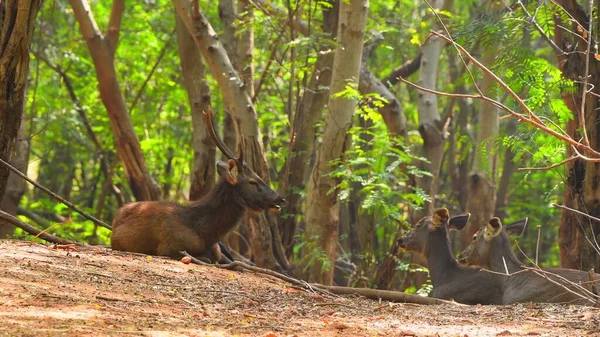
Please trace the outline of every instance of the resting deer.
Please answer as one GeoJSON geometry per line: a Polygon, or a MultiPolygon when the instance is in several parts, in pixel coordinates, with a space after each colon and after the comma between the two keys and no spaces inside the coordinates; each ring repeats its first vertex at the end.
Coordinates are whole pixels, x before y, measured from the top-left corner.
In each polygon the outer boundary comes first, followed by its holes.
{"type": "Polygon", "coordinates": [[[503,288],[503,304],[526,302],[537,302],[564,303],[588,305],[594,305],[594,294],[598,293],[591,284],[596,283],[596,289],[600,289],[600,275],[577,270],[558,268],[546,268],[539,271],[525,270],[511,248],[509,237],[509,233],[520,235],[524,229],[528,219],[521,220],[504,227],[498,218],[492,218],[487,225],[481,228],[473,237],[473,242],[458,256],[462,265],[476,265],[498,273],[513,274],[509,276],[502,276],[503,288]],[[569,284],[562,279],[581,284],[587,291],[569,284]]]}
{"type": "Polygon", "coordinates": [[[448,235],[448,229],[460,230],[464,227],[470,218],[470,214],[450,218],[447,208],[440,208],[433,215],[421,219],[406,237],[398,239],[398,245],[402,248],[422,254],[427,258],[429,271],[433,285],[433,297],[444,299],[452,299],[458,302],[468,304],[501,304],[502,300],[501,284],[497,276],[471,268],[460,266],[453,255],[448,235]]]}
{"type": "Polygon", "coordinates": [[[274,191],[252,170],[244,160],[243,151],[245,145],[243,135],[239,135],[238,157],[234,156],[217,134],[211,110],[203,114],[209,132],[215,144],[229,160],[217,162],[217,171],[221,178],[217,184],[202,198],[184,205],[168,202],[152,201],[134,202],[120,208],[113,221],[112,248],[117,250],[180,258],[180,251],[186,251],[193,256],[214,262],[229,263],[229,259],[221,254],[218,243],[238,222],[246,210],[261,212],[267,210],[279,210],[285,200],[274,191]]]}

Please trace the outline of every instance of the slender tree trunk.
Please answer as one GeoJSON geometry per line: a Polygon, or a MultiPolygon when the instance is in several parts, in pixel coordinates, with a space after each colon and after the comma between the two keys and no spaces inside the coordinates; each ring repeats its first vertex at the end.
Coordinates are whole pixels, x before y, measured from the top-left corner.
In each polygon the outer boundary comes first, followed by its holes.
{"type": "MultiPolygon", "coordinates": [[[[419,120],[418,130],[423,140],[423,148],[425,157],[429,162],[419,162],[418,164],[422,171],[431,172],[431,176],[415,177],[416,186],[426,192],[431,198],[431,202],[426,202],[422,211],[417,211],[412,219],[417,220],[426,215],[431,214],[435,205],[435,198],[437,191],[437,181],[442,159],[445,141],[444,125],[442,125],[438,108],[438,100],[437,95],[427,92],[419,91],[417,105],[419,120]]],[[[436,89],[437,84],[439,61],[443,45],[442,40],[434,37],[429,39],[427,43],[422,46],[422,54],[419,73],[419,84],[425,88],[436,89]]],[[[437,9],[442,9],[443,0],[432,1],[432,6],[437,9]]]]}
{"type": "Polygon", "coordinates": [[[369,0],[351,0],[350,2],[340,1],[338,30],[339,44],[336,49],[333,67],[331,90],[328,109],[325,121],[325,127],[322,137],[323,141],[318,150],[317,159],[310,176],[308,185],[306,219],[307,223],[307,240],[314,242],[307,244],[307,248],[313,245],[314,250],[320,251],[324,254],[308,266],[308,281],[326,284],[331,284],[333,277],[333,265],[336,255],[338,235],[339,208],[338,193],[336,186],[338,182],[330,174],[334,169],[331,165],[332,161],[341,160],[344,152],[344,143],[346,134],[352,123],[352,119],[357,103],[355,99],[337,95],[346,89],[348,85],[358,89],[358,80],[361,63],[364,33],[368,14],[369,0]]]}
{"type": "MultiPolygon", "coordinates": [[[[302,193],[305,189],[305,184],[313,153],[316,134],[316,127],[321,118],[323,110],[327,102],[331,80],[331,69],[333,65],[334,54],[320,52],[317,57],[312,74],[293,121],[291,139],[289,145],[288,157],[286,161],[286,169],[283,187],[287,202],[282,213],[282,218],[279,225],[282,241],[288,257],[292,255],[293,242],[299,222],[298,218],[302,213],[302,193]]],[[[335,37],[338,19],[338,7],[335,3],[331,8],[323,7],[323,31],[326,36],[331,39],[335,37]]],[[[324,51],[332,47],[330,43],[323,43],[319,50],[324,51]]]]}
{"type": "MultiPolygon", "coordinates": [[[[244,136],[246,145],[245,152],[245,159],[251,168],[268,183],[269,179],[267,164],[257,119],[257,115],[247,90],[243,82],[238,76],[230,61],[224,48],[218,40],[216,33],[204,15],[198,7],[191,8],[191,3],[186,0],[173,0],[175,7],[192,35],[220,88],[224,99],[236,122],[235,124],[244,136]]],[[[281,269],[274,255],[271,228],[266,221],[261,221],[251,224],[259,227],[253,238],[257,243],[251,243],[256,264],[262,267],[273,269],[281,269]]]]}
{"type": "MultiPolygon", "coordinates": [[[[7,162],[11,162],[14,148],[24,109],[25,91],[30,60],[29,51],[30,44],[38,11],[42,4],[41,0],[13,0],[8,2],[0,3],[0,86],[1,90],[0,99],[0,158],[7,162]]],[[[9,171],[4,165],[0,165],[0,196],[4,195],[6,190],[9,171]]]]}
{"type": "Polygon", "coordinates": [[[131,189],[137,201],[148,200],[158,200],[160,196],[160,189],[149,173],[141,148],[130,119],[128,110],[117,76],[114,59],[120,31],[120,25],[124,8],[124,0],[115,0],[113,4],[107,34],[102,34],[94,18],[87,0],[70,0],[76,19],[79,23],[80,29],[89,49],[94,65],[99,84],[100,95],[108,114],[115,139],[118,155],[123,165],[131,189]]]}
{"type": "MultiPolygon", "coordinates": [[[[219,14],[223,27],[223,31],[221,39],[224,47],[235,70],[238,70],[237,45],[235,22],[237,15],[235,0],[219,0],[219,14]]],[[[237,148],[235,128],[231,112],[224,106],[223,138],[224,142],[229,148],[233,149],[237,148]]]]}
{"type": "MultiPolygon", "coordinates": [[[[584,90],[592,90],[585,98],[583,126],[587,134],[590,146],[596,150],[600,150],[600,122],[598,113],[599,103],[597,98],[600,93],[600,66],[596,60],[593,47],[591,53],[587,54],[587,44],[582,42],[581,35],[572,33],[583,26],[586,33],[589,26],[588,15],[580,5],[574,0],[562,0],[558,2],[573,20],[568,23],[561,22],[560,16],[554,16],[555,22],[554,41],[566,54],[557,54],[563,77],[576,81],[577,91],[564,91],[563,97],[566,104],[570,109],[573,115],[573,119],[567,122],[566,131],[573,139],[583,140],[581,114],[584,90]],[[585,76],[588,81],[588,87],[584,89],[581,81],[585,76]],[[586,61],[589,61],[589,72],[585,71],[586,61]],[[564,31],[563,26],[570,27],[571,31],[564,31]]],[[[586,270],[600,270],[600,223],[567,210],[563,210],[559,230],[560,263],[562,267],[586,270]]],[[[600,178],[600,166],[596,163],[579,159],[570,161],[565,165],[566,177],[563,203],[564,205],[595,217],[600,217],[600,190],[597,186],[600,178]]],[[[569,157],[575,154],[571,146],[567,146],[567,156],[569,157]]],[[[594,31],[598,32],[599,23],[595,17],[594,31]]]]}
{"type": "Polygon", "coordinates": [[[193,131],[192,136],[192,145],[194,152],[189,199],[196,200],[207,194],[214,184],[215,180],[215,161],[216,151],[215,146],[207,129],[202,115],[204,111],[207,111],[210,104],[210,93],[206,77],[205,70],[200,51],[179,15],[175,12],[176,20],[176,31],[184,83],[188,96],[189,103],[191,110],[193,131]]]}
{"type": "MultiPolygon", "coordinates": [[[[12,172],[9,175],[5,192],[0,203],[0,209],[5,212],[14,216],[17,216],[17,209],[19,206],[21,200],[26,191],[26,181],[12,172]]],[[[14,149],[14,156],[11,161],[11,165],[20,170],[21,172],[26,174],[28,165],[29,149],[29,142],[25,135],[26,129],[26,100],[22,100],[24,104],[21,124],[18,131],[14,149]]],[[[13,233],[15,227],[8,223],[0,223],[0,239],[9,236],[13,233]]]]}

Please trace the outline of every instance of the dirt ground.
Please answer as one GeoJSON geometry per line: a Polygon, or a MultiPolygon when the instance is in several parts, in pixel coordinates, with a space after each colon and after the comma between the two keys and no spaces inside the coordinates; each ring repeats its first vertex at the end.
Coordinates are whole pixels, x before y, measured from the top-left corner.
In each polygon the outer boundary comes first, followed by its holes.
{"type": "Polygon", "coordinates": [[[600,309],[563,305],[472,306],[441,305],[433,306],[380,302],[357,297],[343,297],[316,294],[297,289],[273,277],[249,272],[242,273],[197,265],[187,265],[179,261],[113,252],[106,248],[88,247],[72,251],[21,241],[2,241],[0,247],[0,336],[294,336],[571,336],[600,336],[600,309]]]}

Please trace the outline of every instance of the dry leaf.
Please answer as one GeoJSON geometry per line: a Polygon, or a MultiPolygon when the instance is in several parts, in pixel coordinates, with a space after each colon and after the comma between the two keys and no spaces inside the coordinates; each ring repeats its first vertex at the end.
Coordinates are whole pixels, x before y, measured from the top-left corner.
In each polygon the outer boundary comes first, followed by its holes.
{"type": "Polygon", "coordinates": [[[275,333],[271,332],[269,332],[264,335],[261,337],[278,337],[275,333]]]}
{"type": "Polygon", "coordinates": [[[349,328],[350,328],[350,326],[344,323],[340,322],[334,322],[333,325],[333,327],[339,330],[343,330],[349,328]]]}
{"type": "Polygon", "coordinates": [[[180,261],[185,264],[188,264],[192,262],[192,259],[188,256],[184,256],[180,261]]]}

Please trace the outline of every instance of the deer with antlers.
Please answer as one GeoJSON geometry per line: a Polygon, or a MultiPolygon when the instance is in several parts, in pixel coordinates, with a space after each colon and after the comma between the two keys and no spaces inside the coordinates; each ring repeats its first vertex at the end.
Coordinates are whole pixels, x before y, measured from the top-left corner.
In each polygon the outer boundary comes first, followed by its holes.
{"type": "Polygon", "coordinates": [[[245,142],[242,133],[239,134],[238,151],[236,158],[217,134],[211,109],[203,113],[206,124],[214,143],[228,159],[226,162],[220,161],[216,163],[220,181],[202,198],[184,205],[170,202],[154,201],[146,201],[130,203],[120,208],[113,221],[113,230],[111,244],[113,249],[118,250],[178,258],[182,256],[180,252],[185,251],[195,257],[212,262],[229,263],[229,259],[221,253],[218,243],[228,232],[234,228],[246,210],[257,211],[278,210],[286,201],[257,175],[244,160],[245,142]]]}

